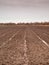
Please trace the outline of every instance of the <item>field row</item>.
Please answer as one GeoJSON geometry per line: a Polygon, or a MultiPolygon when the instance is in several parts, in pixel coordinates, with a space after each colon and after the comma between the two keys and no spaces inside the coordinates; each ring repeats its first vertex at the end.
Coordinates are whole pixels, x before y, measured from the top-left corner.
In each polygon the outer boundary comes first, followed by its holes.
{"type": "Polygon", "coordinates": [[[9,27],[4,27],[6,28],[1,27],[0,30],[0,65],[49,65],[49,42],[48,44],[49,40],[48,41],[49,37],[49,32],[48,34],[49,30],[49,27],[39,26],[28,26],[30,25],[26,26],[27,25],[23,26],[19,26],[15,27],[17,26],[9,27]]]}

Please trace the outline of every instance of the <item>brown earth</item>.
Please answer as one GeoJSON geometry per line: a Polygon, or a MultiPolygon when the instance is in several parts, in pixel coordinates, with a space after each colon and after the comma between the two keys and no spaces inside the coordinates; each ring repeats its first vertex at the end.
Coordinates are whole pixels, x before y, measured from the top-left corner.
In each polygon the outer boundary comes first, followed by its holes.
{"type": "Polygon", "coordinates": [[[16,25],[18,26],[15,25],[13,26],[0,26],[0,65],[49,65],[49,26],[43,26],[45,25],[39,26],[33,25],[35,26],[29,25],[16,25]],[[41,38],[40,40],[38,37],[38,36],[41,38]],[[45,42],[41,41],[44,40],[45,42]],[[44,43],[46,42],[46,44],[44,43]]]}

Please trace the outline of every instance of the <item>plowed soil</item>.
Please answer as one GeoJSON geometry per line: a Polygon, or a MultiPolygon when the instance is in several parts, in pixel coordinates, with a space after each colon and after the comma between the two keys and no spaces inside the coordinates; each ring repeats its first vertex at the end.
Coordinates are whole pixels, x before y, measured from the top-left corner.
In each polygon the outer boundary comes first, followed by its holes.
{"type": "Polygon", "coordinates": [[[18,25],[16,26],[0,26],[0,65],[49,65],[49,26],[43,26],[45,25],[42,26],[38,25],[40,26],[33,25],[35,26],[31,25],[18,25]]]}

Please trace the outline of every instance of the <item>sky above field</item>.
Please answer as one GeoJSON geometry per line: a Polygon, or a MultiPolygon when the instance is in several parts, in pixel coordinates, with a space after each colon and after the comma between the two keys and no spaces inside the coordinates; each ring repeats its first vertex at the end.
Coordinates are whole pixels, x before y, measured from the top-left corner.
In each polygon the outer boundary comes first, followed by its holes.
{"type": "Polygon", "coordinates": [[[49,0],[0,0],[0,21],[1,23],[5,22],[3,23],[7,22],[5,23],[10,22],[16,22],[14,23],[21,22],[39,22],[37,21],[41,22],[44,21],[42,22],[47,21],[49,21],[49,0]]]}

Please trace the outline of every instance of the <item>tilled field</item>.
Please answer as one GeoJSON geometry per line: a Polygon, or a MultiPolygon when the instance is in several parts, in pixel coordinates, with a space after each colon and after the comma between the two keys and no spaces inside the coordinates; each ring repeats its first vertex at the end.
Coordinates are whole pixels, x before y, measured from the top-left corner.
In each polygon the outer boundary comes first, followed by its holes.
{"type": "Polygon", "coordinates": [[[24,26],[19,25],[17,26],[0,26],[0,65],[49,65],[49,26],[34,26],[30,25],[32,26],[28,25],[24,25],[24,26]]]}

